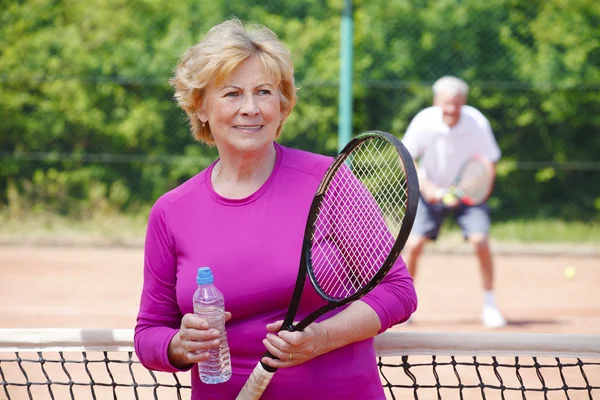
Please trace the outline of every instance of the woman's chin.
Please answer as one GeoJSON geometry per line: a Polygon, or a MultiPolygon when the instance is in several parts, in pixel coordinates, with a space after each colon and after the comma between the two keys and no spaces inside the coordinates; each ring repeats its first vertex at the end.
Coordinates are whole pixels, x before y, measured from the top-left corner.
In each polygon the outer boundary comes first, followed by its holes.
{"type": "Polygon", "coordinates": [[[275,137],[267,137],[263,135],[250,135],[238,138],[232,144],[238,151],[255,152],[263,149],[265,150],[269,149],[274,141],[275,137]]]}

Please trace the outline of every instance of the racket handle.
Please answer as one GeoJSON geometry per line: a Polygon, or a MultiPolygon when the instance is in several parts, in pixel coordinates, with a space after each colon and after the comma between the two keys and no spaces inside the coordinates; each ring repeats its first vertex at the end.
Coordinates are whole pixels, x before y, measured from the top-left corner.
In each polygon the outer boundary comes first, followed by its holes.
{"type": "Polygon", "coordinates": [[[268,372],[263,366],[261,362],[259,362],[246,382],[244,386],[236,398],[236,400],[257,400],[259,399],[270,382],[275,372],[268,372]]]}

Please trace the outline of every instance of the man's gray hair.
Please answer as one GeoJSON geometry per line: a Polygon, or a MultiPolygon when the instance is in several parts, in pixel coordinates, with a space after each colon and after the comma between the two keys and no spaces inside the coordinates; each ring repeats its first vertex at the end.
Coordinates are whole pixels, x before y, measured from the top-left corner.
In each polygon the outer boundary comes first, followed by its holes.
{"type": "Polygon", "coordinates": [[[452,76],[444,76],[435,82],[432,87],[434,96],[439,94],[443,92],[448,94],[451,96],[455,96],[460,94],[467,98],[469,90],[468,84],[464,81],[456,77],[452,76]]]}

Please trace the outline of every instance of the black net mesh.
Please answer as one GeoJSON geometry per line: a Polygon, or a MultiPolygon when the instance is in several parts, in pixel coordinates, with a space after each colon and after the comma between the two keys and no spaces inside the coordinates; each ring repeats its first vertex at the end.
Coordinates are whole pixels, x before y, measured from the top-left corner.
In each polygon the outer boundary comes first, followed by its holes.
{"type": "Polygon", "coordinates": [[[591,399],[600,397],[600,360],[573,358],[544,357],[424,356],[400,356],[396,358],[383,358],[378,361],[384,388],[392,399],[413,399],[471,399],[475,398],[488,399],[591,399]]]}
{"type": "MultiPolygon", "coordinates": [[[[500,356],[411,356],[401,355],[399,350],[398,356],[379,357],[378,362],[382,382],[387,398],[394,399],[522,399],[589,399],[600,398],[600,360],[592,358],[500,356]]],[[[0,353],[0,396],[9,400],[40,399],[189,399],[191,391],[188,373],[174,374],[150,371],[141,365],[132,351],[126,352],[28,352],[0,353]]]]}

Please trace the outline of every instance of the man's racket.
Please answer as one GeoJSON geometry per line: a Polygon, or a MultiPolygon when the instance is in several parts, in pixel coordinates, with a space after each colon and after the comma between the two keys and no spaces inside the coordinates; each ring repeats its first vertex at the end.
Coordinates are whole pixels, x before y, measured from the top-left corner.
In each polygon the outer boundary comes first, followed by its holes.
{"type": "MultiPolygon", "coordinates": [[[[416,212],[419,195],[418,178],[412,158],[401,142],[389,133],[370,130],[352,139],[334,160],[322,179],[311,205],[305,230],[298,275],[292,299],[281,329],[292,331],[301,331],[323,314],[360,298],[373,289],[384,277],[393,265],[405,244],[411,230],[416,212]],[[293,325],[307,275],[316,292],[329,303],[309,315],[297,324],[293,325]]],[[[259,362],[236,399],[259,399],[277,370],[259,362]]],[[[264,356],[276,358],[268,352],[264,356]]]]}
{"type": "Polygon", "coordinates": [[[448,207],[453,207],[457,206],[461,203],[470,206],[478,205],[486,201],[489,197],[493,188],[495,177],[495,169],[494,164],[485,157],[481,155],[474,155],[463,163],[458,174],[454,185],[448,189],[442,198],[442,203],[448,207]]]}

